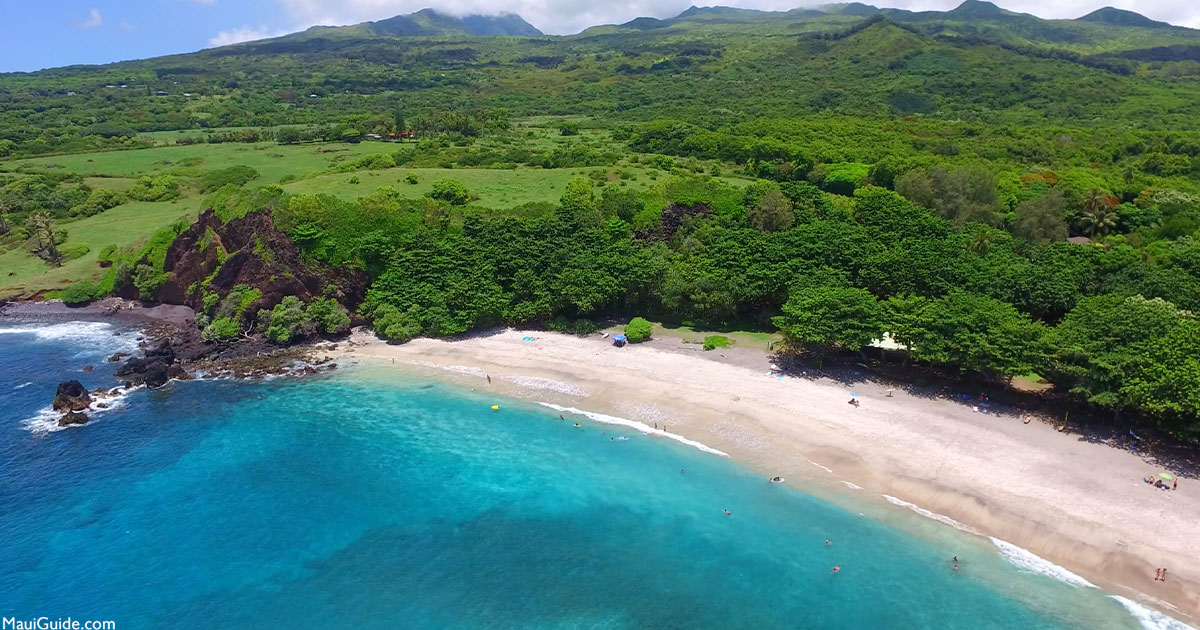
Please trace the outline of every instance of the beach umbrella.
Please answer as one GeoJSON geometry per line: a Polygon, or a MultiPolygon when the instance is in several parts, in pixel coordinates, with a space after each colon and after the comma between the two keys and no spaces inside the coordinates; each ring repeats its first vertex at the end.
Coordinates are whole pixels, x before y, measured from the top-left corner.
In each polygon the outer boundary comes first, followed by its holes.
{"type": "Polygon", "coordinates": [[[1165,481],[1171,481],[1175,480],[1174,475],[1164,472],[1158,474],[1159,478],[1165,481]]]}
{"type": "Polygon", "coordinates": [[[851,395],[853,397],[859,397],[859,394],[856,392],[851,392],[850,396],[851,395]]]}

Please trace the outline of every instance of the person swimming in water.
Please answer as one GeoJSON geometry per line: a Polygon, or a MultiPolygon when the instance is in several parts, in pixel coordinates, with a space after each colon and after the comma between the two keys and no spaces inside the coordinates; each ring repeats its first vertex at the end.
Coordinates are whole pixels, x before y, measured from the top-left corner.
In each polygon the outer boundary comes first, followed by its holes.
{"type": "Polygon", "coordinates": [[[730,516],[732,515],[731,512],[726,509],[723,509],[723,511],[726,516],[730,516]]]}
{"type": "Polygon", "coordinates": [[[831,541],[829,540],[825,540],[824,543],[825,546],[831,546],[831,541]]]}
{"type": "Polygon", "coordinates": [[[831,574],[835,574],[839,572],[841,568],[840,565],[835,565],[831,571],[831,574]]]}

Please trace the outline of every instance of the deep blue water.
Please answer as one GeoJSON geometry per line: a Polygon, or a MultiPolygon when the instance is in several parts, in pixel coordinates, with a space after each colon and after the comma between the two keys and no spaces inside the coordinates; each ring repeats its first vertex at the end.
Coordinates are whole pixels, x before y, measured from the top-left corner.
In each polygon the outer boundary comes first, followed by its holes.
{"type": "Polygon", "coordinates": [[[0,616],[116,620],[118,628],[230,627],[751,629],[794,628],[1137,628],[1122,606],[1097,589],[1080,588],[1012,567],[985,542],[945,528],[945,539],[919,538],[786,487],[774,485],[720,457],[581,419],[581,430],[534,406],[487,398],[380,368],[347,369],[328,377],[253,383],[222,381],[175,383],[160,391],[139,391],[86,427],[44,433],[29,426],[61,380],[79,377],[89,388],[115,384],[105,356],[133,342],[102,325],[61,324],[18,331],[0,326],[0,616]],[[952,572],[946,559],[957,553],[961,572],[952,572]]]}

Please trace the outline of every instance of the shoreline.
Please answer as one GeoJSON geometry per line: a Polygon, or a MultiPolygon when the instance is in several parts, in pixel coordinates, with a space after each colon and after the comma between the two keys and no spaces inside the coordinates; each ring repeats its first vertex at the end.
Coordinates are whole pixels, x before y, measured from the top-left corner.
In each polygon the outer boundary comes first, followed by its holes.
{"type": "Polygon", "coordinates": [[[1189,559],[1200,558],[1200,544],[1191,525],[1200,521],[1200,485],[1187,478],[1179,491],[1158,491],[1139,480],[1157,469],[1134,454],[1061,432],[1042,422],[1023,424],[1015,414],[973,412],[970,407],[950,400],[919,397],[898,389],[888,398],[882,386],[866,381],[849,385],[825,379],[809,380],[758,368],[771,365],[765,351],[735,348],[723,352],[727,361],[713,360],[689,348],[630,346],[618,350],[599,337],[584,338],[539,331],[522,332],[509,329],[456,340],[417,339],[402,345],[389,345],[360,330],[338,348],[335,359],[419,370],[435,380],[560,408],[633,420],[721,453],[765,477],[783,476],[791,487],[835,503],[868,501],[874,507],[912,511],[935,520],[951,519],[1003,549],[1001,543],[1019,547],[1114,595],[1194,625],[1200,620],[1200,567],[1189,566],[1189,559]],[[1169,567],[1169,582],[1154,581],[1156,567],[1169,567]],[[851,390],[861,395],[859,409],[845,403],[851,390]]]}

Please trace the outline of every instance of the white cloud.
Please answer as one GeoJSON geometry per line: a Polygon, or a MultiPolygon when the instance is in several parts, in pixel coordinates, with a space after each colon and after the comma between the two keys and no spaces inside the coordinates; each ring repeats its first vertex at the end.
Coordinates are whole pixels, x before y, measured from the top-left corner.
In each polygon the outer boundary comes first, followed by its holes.
{"type": "Polygon", "coordinates": [[[90,29],[100,27],[103,22],[99,9],[93,8],[89,12],[89,17],[80,23],[80,27],[90,29]]]}
{"type": "MultiPolygon", "coordinates": [[[[316,24],[337,25],[381,19],[430,7],[449,14],[460,15],[475,13],[494,14],[504,11],[518,14],[543,31],[556,34],[574,33],[593,25],[619,23],[641,16],[664,18],[676,15],[692,5],[709,6],[719,5],[768,10],[786,10],[802,6],[812,7],[827,4],[831,0],[613,0],[609,2],[590,0],[509,0],[501,4],[491,0],[275,0],[292,19],[306,27],[316,24]]],[[[1103,6],[1113,6],[1139,12],[1151,18],[1200,28],[1200,5],[1194,0],[1058,0],[1052,3],[1041,0],[998,0],[997,4],[1008,10],[1031,13],[1046,18],[1076,18],[1103,6]]],[[[869,4],[914,10],[950,10],[963,0],[861,0],[869,4]]]]}
{"type": "Polygon", "coordinates": [[[265,27],[255,27],[243,26],[220,32],[215,36],[209,39],[209,47],[216,47],[280,36],[286,34],[291,31],[283,30],[270,30],[265,27]]]}

